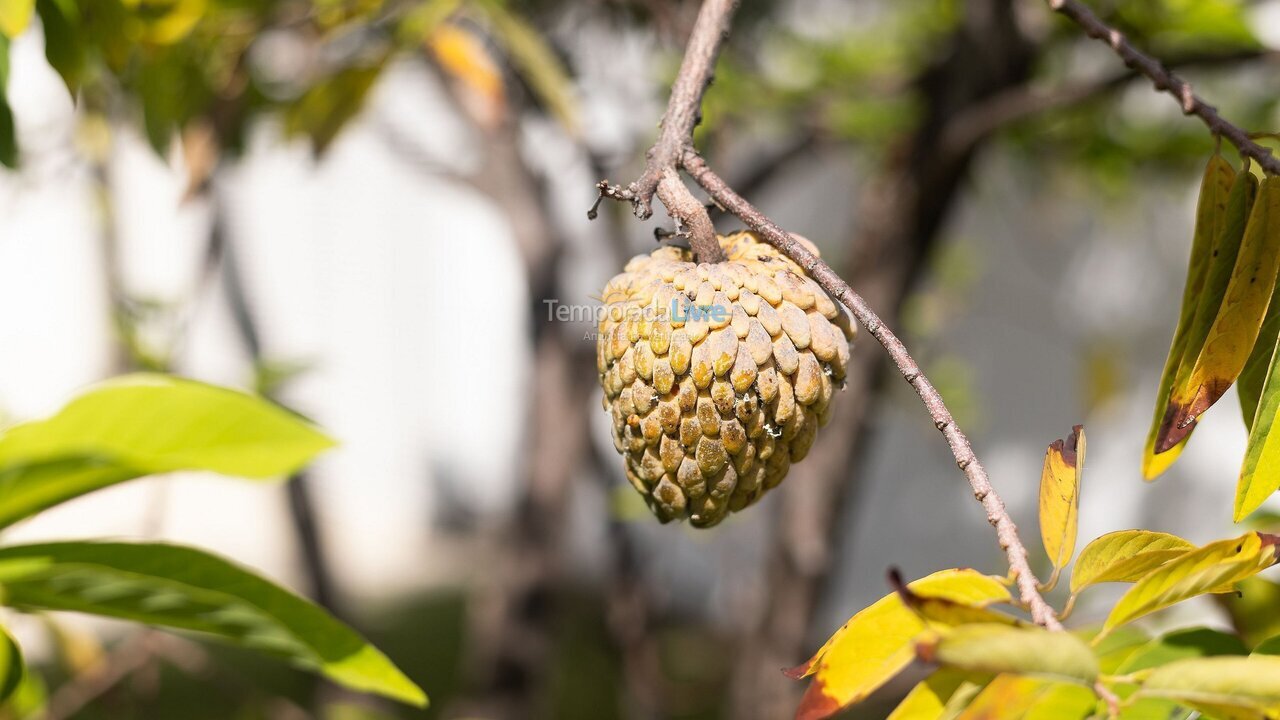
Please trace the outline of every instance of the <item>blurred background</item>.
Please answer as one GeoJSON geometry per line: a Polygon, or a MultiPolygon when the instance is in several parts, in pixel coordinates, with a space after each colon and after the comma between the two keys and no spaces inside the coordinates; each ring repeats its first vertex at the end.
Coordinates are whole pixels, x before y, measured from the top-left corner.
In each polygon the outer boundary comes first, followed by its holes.
{"type": "MultiPolygon", "coordinates": [[[[956,565],[1004,573],[1000,550],[943,442],[911,392],[864,333],[832,423],[779,490],[711,531],[657,524],[626,482],[600,407],[590,324],[552,321],[546,301],[586,305],[631,255],[651,251],[666,215],[641,223],[616,203],[587,220],[599,179],[626,182],[639,175],[698,3],[609,0],[39,0],[29,22],[17,1],[0,9],[0,197],[0,419],[42,417],[90,382],[133,370],[161,370],[259,391],[316,420],[342,444],[301,475],[277,485],[185,474],[98,491],[13,529],[7,538],[147,537],[201,544],[300,590],[365,632],[431,694],[432,708],[418,712],[344,695],[284,666],[208,644],[133,643],[135,628],[69,616],[15,618],[17,636],[43,675],[58,718],[790,718],[803,687],[777,671],[805,660],[850,614],[888,592],[885,569],[898,565],[909,578],[956,565]]],[[[1084,422],[1089,433],[1081,538],[1142,526],[1204,541],[1230,533],[1230,500],[1245,439],[1233,393],[1209,413],[1181,461],[1155,485],[1141,482],[1139,458],[1181,293],[1199,174],[1215,143],[1204,127],[1128,72],[1107,49],[1030,0],[745,0],[709,95],[697,145],[732,185],[788,229],[806,236],[901,334],[957,414],[1031,545],[1036,536],[1035,497],[1045,445],[1084,422]]],[[[1260,131],[1280,127],[1280,1],[1135,0],[1091,3],[1100,14],[1180,72],[1238,125],[1260,131]]],[[[910,674],[859,711],[877,718],[909,687],[910,674]]],[[[1207,624],[1241,623],[1240,615],[1206,603],[1192,609],[1207,624]]],[[[1106,589],[1076,608],[1077,621],[1100,620],[1106,589]]]]}

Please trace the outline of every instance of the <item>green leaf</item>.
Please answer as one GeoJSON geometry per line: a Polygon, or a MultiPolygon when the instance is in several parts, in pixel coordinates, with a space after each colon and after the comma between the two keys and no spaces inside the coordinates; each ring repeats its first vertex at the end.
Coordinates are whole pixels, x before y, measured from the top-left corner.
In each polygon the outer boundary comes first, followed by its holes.
{"type": "MultiPolygon", "coordinates": [[[[1266,344],[1266,357],[1269,362],[1250,429],[1247,446],[1238,481],[1234,502],[1233,519],[1238,522],[1259,508],[1280,486],[1280,432],[1273,432],[1280,409],[1280,363],[1276,359],[1277,338],[1260,338],[1259,345],[1266,344]]],[[[1280,243],[1280,222],[1273,232],[1280,243]]]]}
{"type": "Polygon", "coordinates": [[[1253,649],[1252,654],[1259,655],[1265,655],[1280,656],[1280,635],[1266,639],[1260,643],[1253,649]]]}
{"type": "Polygon", "coordinates": [[[1280,613],[1275,612],[1280,606],[1280,584],[1260,577],[1247,578],[1238,584],[1236,593],[1216,596],[1215,599],[1229,615],[1232,627],[1242,636],[1246,645],[1253,646],[1274,635],[1280,635],[1280,613]]]}
{"type": "Polygon", "coordinates": [[[1074,552],[1077,537],[1080,485],[1086,446],[1083,426],[1077,424],[1065,441],[1060,439],[1051,444],[1046,451],[1039,493],[1039,522],[1044,549],[1053,566],[1052,577],[1047,584],[1055,585],[1060,572],[1069,563],[1074,552]]]}
{"type": "Polygon", "coordinates": [[[7,718],[19,718],[23,720],[42,717],[41,713],[46,709],[48,700],[48,689],[41,675],[37,672],[25,670],[21,676],[21,680],[4,705],[4,709],[12,715],[6,716],[0,711],[0,715],[7,718]]]}
{"type": "Polygon", "coordinates": [[[9,41],[7,37],[0,35],[0,165],[11,168],[16,168],[18,160],[18,151],[13,114],[7,100],[7,84],[9,69],[9,41]]]}
{"type": "Polygon", "coordinates": [[[36,6],[40,16],[45,43],[45,55],[50,65],[58,73],[73,95],[78,91],[86,63],[85,52],[85,44],[77,35],[77,26],[79,21],[78,8],[73,2],[54,0],[37,0],[36,6]]]}
{"type": "Polygon", "coordinates": [[[1113,608],[1104,625],[1104,633],[1114,628],[1148,614],[1201,594],[1228,591],[1238,582],[1259,572],[1274,563],[1275,546],[1264,542],[1257,533],[1249,533],[1238,538],[1215,542],[1171,560],[1147,574],[1132,587],[1113,608]]]}
{"type": "Polygon", "coordinates": [[[229,642],[283,657],[298,665],[312,669],[349,688],[381,695],[422,707],[426,696],[379,651],[322,609],[239,566],[199,550],[172,545],[95,542],[64,542],[0,548],[0,580],[6,604],[20,609],[76,611],[208,634],[229,642]]]}
{"type": "Polygon", "coordinates": [[[0,34],[12,38],[16,37],[24,32],[30,23],[34,8],[35,0],[0,0],[0,34]]]}
{"type": "MultiPolygon", "coordinates": [[[[1194,711],[1182,707],[1172,701],[1166,699],[1153,697],[1130,698],[1127,703],[1122,706],[1118,720],[1189,720],[1194,711]]],[[[1099,713],[1098,718],[1105,717],[1099,713]]]]}
{"type": "Polygon", "coordinates": [[[7,702],[20,687],[26,673],[25,666],[20,648],[6,629],[0,626],[0,703],[7,702]]]}
{"type": "Polygon", "coordinates": [[[283,117],[285,134],[290,137],[304,135],[309,138],[316,153],[323,154],[349,122],[357,116],[387,61],[387,57],[383,56],[370,64],[343,68],[313,85],[294,103],[286,107],[283,117]]]}
{"type": "MultiPolygon", "coordinates": [[[[1106,674],[1115,674],[1122,665],[1151,641],[1150,635],[1136,627],[1128,626],[1102,637],[1093,647],[1093,652],[1098,659],[1101,673],[1106,674]]],[[[1076,631],[1076,635],[1087,642],[1097,636],[1097,631],[1076,631]]]]}
{"type": "Polygon", "coordinates": [[[1106,534],[1089,543],[1082,551],[1072,571],[1070,587],[1072,594],[1077,593],[1089,586],[1105,582],[1134,582],[1155,568],[1195,547],[1192,543],[1170,534],[1143,530],[1125,530],[1106,534]]]}
{"type": "Polygon", "coordinates": [[[956,627],[937,638],[918,642],[917,652],[921,659],[972,672],[999,673],[1016,673],[1022,675],[1037,675],[1088,683],[1092,683],[1099,674],[1098,662],[1088,645],[1070,633],[1049,631],[1039,627],[1016,627],[1000,624],[973,624],[956,627]]]}
{"type": "Polygon", "coordinates": [[[1237,636],[1208,628],[1192,628],[1173,632],[1151,641],[1136,651],[1119,668],[1116,674],[1128,674],[1164,665],[1174,661],[1192,658],[1227,655],[1244,655],[1248,652],[1243,642],[1237,636]]]}
{"type": "Polygon", "coordinates": [[[1237,381],[1237,389],[1246,430],[1251,431],[1253,422],[1263,391],[1264,384],[1269,375],[1269,369],[1273,353],[1280,335],[1280,293],[1273,293],[1258,338],[1248,359],[1237,381]]]}
{"type": "Polygon", "coordinates": [[[1243,657],[1209,657],[1176,661],[1153,670],[1142,684],[1139,696],[1168,698],[1183,703],[1222,709],[1230,711],[1273,713],[1280,712],[1280,657],[1261,655],[1243,657]]]}
{"type": "Polygon", "coordinates": [[[235,391],[165,375],[130,375],[96,386],[75,399],[50,419],[19,424],[0,434],[0,527],[7,526],[58,503],[131,478],[180,470],[205,470],[235,476],[261,479],[287,475],[330,446],[333,442],[298,417],[262,399],[235,391]]]}
{"type": "MultiPolygon", "coordinates": [[[[797,718],[822,718],[861,700],[899,673],[914,657],[912,642],[925,628],[924,622],[917,613],[906,606],[898,593],[891,593],[856,614],[828,640],[808,662],[787,672],[789,676],[798,679],[812,674],[817,675],[803,696],[797,718]]],[[[908,589],[917,596],[941,598],[976,607],[1010,601],[1009,589],[998,579],[969,569],[939,571],[909,584],[908,589]]]]}

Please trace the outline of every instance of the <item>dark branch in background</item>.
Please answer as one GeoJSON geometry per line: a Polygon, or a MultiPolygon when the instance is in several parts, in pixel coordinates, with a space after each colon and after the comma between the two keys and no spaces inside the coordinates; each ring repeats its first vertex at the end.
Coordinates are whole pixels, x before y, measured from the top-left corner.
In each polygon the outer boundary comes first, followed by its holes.
{"type": "MultiPolygon", "coordinates": [[[[1125,87],[1131,82],[1144,76],[1137,72],[1124,72],[1110,77],[1089,81],[1068,82],[1053,88],[1040,88],[1027,85],[1019,85],[995,96],[985,102],[958,115],[949,123],[942,142],[943,147],[954,152],[963,151],[990,134],[1010,124],[1053,110],[1070,106],[1125,87]]],[[[1251,49],[1233,52],[1193,55],[1166,62],[1164,67],[1211,67],[1255,61],[1273,61],[1280,57],[1280,53],[1263,49],[1251,49]]]]}
{"type": "Polygon", "coordinates": [[[1158,60],[1134,47],[1120,31],[1109,26],[1087,7],[1076,0],[1046,0],[1051,9],[1069,18],[1082,27],[1086,34],[1107,44],[1129,67],[1150,79],[1156,90],[1165,92],[1177,99],[1184,114],[1198,116],[1215,135],[1224,138],[1237,148],[1241,155],[1255,160],[1267,172],[1274,175],[1280,174],[1280,160],[1273,156],[1271,150],[1258,144],[1251,139],[1248,132],[1221,117],[1216,109],[1194,93],[1191,85],[1170,71],[1158,60]]]}
{"type": "MultiPolygon", "coordinates": [[[[857,320],[882,344],[904,378],[916,390],[937,427],[943,433],[959,468],[964,472],[975,495],[982,504],[997,535],[1022,600],[1037,624],[1052,629],[1062,629],[1057,616],[1038,591],[1038,581],[1029,565],[1028,554],[1001,498],[994,490],[983,467],[940,396],[897,337],[871,308],[826,264],[726,185],[694,150],[691,133],[705,87],[709,83],[714,63],[736,4],[727,0],[707,0],[701,7],[664,119],[663,133],[648,154],[649,163],[643,176],[625,189],[601,187],[605,196],[631,201],[638,216],[647,216],[656,178],[670,178],[682,167],[722,206],[797,263],[824,289],[847,306],[857,320]],[[674,121],[683,121],[686,134],[676,137],[674,121]]],[[[668,212],[688,226],[701,220],[679,216],[686,208],[668,205],[668,212]]]]}
{"type": "MultiPolygon", "coordinates": [[[[287,480],[286,488],[290,515],[299,544],[302,562],[309,585],[309,594],[318,604],[339,616],[344,615],[340,610],[329,565],[315,518],[315,505],[310,488],[310,477],[306,470],[300,470],[287,480]]],[[[221,259],[223,283],[230,311],[240,339],[256,369],[264,361],[261,334],[249,303],[237,255],[226,237],[225,212],[215,192],[209,192],[213,218],[210,230],[210,257],[221,259]]]]}

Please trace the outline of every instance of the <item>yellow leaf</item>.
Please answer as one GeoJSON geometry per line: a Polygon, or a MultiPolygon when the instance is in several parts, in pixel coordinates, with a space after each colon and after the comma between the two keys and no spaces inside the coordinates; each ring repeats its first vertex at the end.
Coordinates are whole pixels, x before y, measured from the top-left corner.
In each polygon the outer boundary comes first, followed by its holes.
{"type": "Polygon", "coordinates": [[[1091,691],[1081,686],[1054,682],[1040,678],[1003,673],[991,681],[956,718],[956,720],[1006,720],[1012,718],[1023,720],[1074,720],[1089,717],[1096,703],[1096,699],[1091,691]]]}
{"type": "Polygon", "coordinates": [[[0,34],[12,38],[22,34],[29,25],[32,17],[35,5],[35,0],[0,0],[0,34]]]}
{"type": "Polygon", "coordinates": [[[971,672],[1004,673],[1045,676],[1082,683],[1092,683],[1099,674],[1098,662],[1087,644],[1070,633],[1048,630],[1035,626],[1017,627],[1001,624],[970,624],[956,627],[937,638],[919,642],[916,653],[923,660],[971,672]]]}
{"type": "Polygon", "coordinates": [[[981,690],[983,683],[987,682],[987,676],[970,673],[944,668],[935,672],[915,686],[885,720],[938,720],[947,715],[948,708],[963,708],[981,690]]]}
{"type": "Polygon", "coordinates": [[[148,5],[144,10],[140,8],[133,17],[129,18],[132,33],[146,42],[156,45],[172,45],[186,38],[200,21],[206,15],[208,0],[169,0],[148,5]]]}
{"type": "Polygon", "coordinates": [[[443,71],[457,83],[461,90],[462,103],[477,122],[486,127],[492,127],[501,122],[505,113],[505,92],[501,69],[490,54],[483,41],[472,31],[453,23],[447,23],[437,26],[427,39],[427,44],[443,71]]]}
{"type": "Polygon", "coordinates": [[[1181,442],[1162,455],[1155,455],[1156,440],[1197,310],[1213,258],[1215,241],[1225,223],[1227,201],[1236,172],[1220,154],[1215,153],[1207,164],[1201,184],[1190,256],[1178,322],[1162,374],[1156,400],[1154,417],[1148,434],[1143,456],[1143,473],[1146,480],[1154,479],[1175,461],[1185,443],[1181,442]]]}
{"type": "Polygon", "coordinates": [[[1171,534],[1142,530],[1125,530],[1106,534],[1089,543],[1082,551],[1072,572],[1070,587],[1074,594],[1091,585],[1106,582],[1134,582],[1166,562],[1196,548],[1192,543],[1171,534]]]}
{"type": "Polygon", "coordinates": [[[1132,587],[1113,608],[1103,627],[1103,635],[1114,628],[1148,614],[1202,594],[1228,591],[1235,583],[1259,572],[1275,562],[1275,537],[1249,533],[1238,538],[1214,542],[1169,561],[1147,574],[1132,587]]]}
{"type": "Polygon", "coordinates": [[[1032,706],[1022,720],[1084,720],[1093,718],[1099,699],[1091,688],[1071,683],[1053,683],[1032,706]]]}
{"type": "Polygon", "coordinates": [[[1078,525],[1079,493],[1082,471],[1085,459],[1086,442],[1083,426],[1076,425],[1066,440],[1057,440],[1049,446],[1046,452],[1039,493],[1039,516],[1041,535],[1045,551],[1053,565],[1053,573],[1048,585],[1054,585],[1061,570],[1069,563],[1074,551],[1078,525]]]}
{"type": "Polygon", "coordinates": [[[1249,218],[1233,271],[1220,309],[1186,383],[1175,389],[1169,407],[1175,411],[1170,438],[1180,439],[1187,434],[1192,423],[1221,397],[1240,374],[1254,347],[1274,289],[1280,259],[1280,178],[1269,177],[1263,180],[1249,218]]]}
{"type": "MultiPolygon", "coordinates": [[[[808,662],[788,672],[789,676],[798,679],[812,674],[816,677],[807,690],[797,711],[797,720],[815,720],[828,717],[843,707],[859,701],[899,673],[914,657],[913,641],[925,628],[924,621],[904,603],[896,591],[857,613],[838,630],[808,662]]],[[[921,597],[938,597],[977,607],[1011,600],[1008,589],[1000,580],[968,569],[952,569],[938,572],[909,584],[907,588],[921,597]]]]}

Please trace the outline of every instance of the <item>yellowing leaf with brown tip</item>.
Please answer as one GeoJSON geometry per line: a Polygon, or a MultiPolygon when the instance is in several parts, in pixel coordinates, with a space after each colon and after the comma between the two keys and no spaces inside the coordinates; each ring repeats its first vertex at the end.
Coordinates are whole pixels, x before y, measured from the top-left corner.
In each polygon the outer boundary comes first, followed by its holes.
{"type": "MultiPolygon", "coordinates": [[[[1226,215],[1220,231],[1215,236],[1208,270],[1198,296],[1194,315],[1187,329],[1180,356],[1177,362],[1177,371],[1166,395],[1162,392],[1167,401],[1163,406],[1152,452],[1165,454],[1184,444],[1187,437],[1194,428],[1194,422],[1180,427],[1179,412],[1196,388],[1188,388],[1192,371],[1205,346],[1206,340],[1223,306],[1223,301],[1233,276],[1242,242],[1257,197],[1258,181],[1251,173],[1241,172],[1236,175],[1228,195],[1226,215]]],[[[1156,459],[1148,470],[1156,470],[1162,463],[1156,459]]],[[[1151,480],[1155,475],[1147,471],[1146,477],[1151,480]]]]}
{"type": "Polygon", "coordinates": [[[1146,479],[1153,479],[1174,462],[1184,446],[1184,442],[1159,455],[1155,454],[1156,440],[1187,343],[1214,255],[1214,244],[1224,225],[1230,188],[1236,175],[1234,167],[1216,152],[1209,160],[1203,175],[1197,207],[1193,237],[1178,322],[1162,374],[1156,400],[1155,411],[1143,454],[1143,474],[1146,479]]]}
{"type": "Polygon", "coordinates": [[[1046,452],[1039,493],[1039,520],[1042,540],[1046,553],[1053,565],[1052,576],[1048,585],[1055,584],[1059,573],[1070,561],[1074,553],[1078,524],[1080,483],[1085,456],[1086,444],[1083,425],[1076,425],[1066,440],[1057,440],[1049,446],[1046,452]]]}
{"type": "MultiPolygon", "coordinates": [[[[815,676],[803,697],[796,714],[797,720],[819,720],[861,700],[895,676],[913,660],[915,653],[914,640],[925,628],[925,621],[904,603],[900,595],[895,592],[884,597],[856,614],[839,629],[808,662],[786,673],[797,680],[811,674],[815,676]]],[[[967,569],[952,569],[938,572],[909,584],[910,592],[923,597],[937,597],[976,607],[1010,601],[1009,589],[998,579],[967,569]]]]}
{"type": "Polygon", "coordinates": [[[1280,258],[1280,178],[1270,177],[1263,180],[1249,218],[1234,269],[1222,305],[1185,385],[1175,389],[1169,405],[1175,409],[1173,428],[1183,431],[1223,395],[1240,374],[1253,351],[1275,286],[1280,258]]]}

